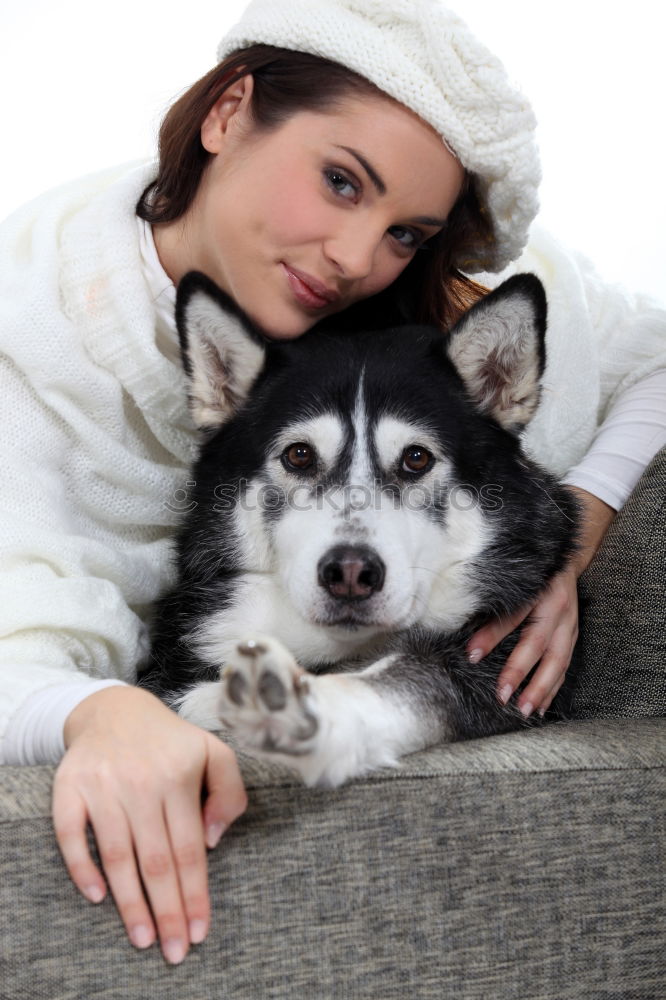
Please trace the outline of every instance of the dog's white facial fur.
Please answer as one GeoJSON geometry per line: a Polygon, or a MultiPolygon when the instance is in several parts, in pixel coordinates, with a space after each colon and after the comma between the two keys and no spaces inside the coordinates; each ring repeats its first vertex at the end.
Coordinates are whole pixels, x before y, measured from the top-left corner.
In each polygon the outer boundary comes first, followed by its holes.
{"type": "MultiPolygon", "coordinates": [[[[488,542],[483,516],[477,508],[463,511],[450,508],[442,523],[429,516],[428,508],[436,501],[436,489],[453,485],[449,463],[441,455],[430,472],[414,483],[403,483],[399,502],[374,479],[370,445],[374,443],[385,478],[390,480],[405,448],[414,444],[435,448],[427,432],[393,418],[382,418],[371,433],[364,410],[361,382],[353,417],[354,447],[347,483],[325,495],[322,505],[312,504],[309,510],[288,509],[277,524],[274,537],[278,567],[285,591],[300,614],[309,621],[326,623],[331,614],[331,598],[317,583],[317,564],[326,551],[339,544],[362,544],[377,553],[387,570],[383,589],[366,600],[367,631],[378,633],[393,631],[435,616],[442,628],[456,628],[469,613],[470,595],[461,567],[488,542]],[[436,607],[432,602],[433,593],[437,593],[436,607]]],[[[315,438],[311,443],[318,450],[319,441],[315,438]]]]}

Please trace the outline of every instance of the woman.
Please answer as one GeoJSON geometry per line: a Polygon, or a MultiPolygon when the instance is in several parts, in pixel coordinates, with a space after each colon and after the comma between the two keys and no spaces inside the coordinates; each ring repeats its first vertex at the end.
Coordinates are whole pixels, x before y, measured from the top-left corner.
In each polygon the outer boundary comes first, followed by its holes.
{"type": "MultiPolygon", "coordinates": [[[[412,317],[448,327],[485,290],[464,274],[497,272],[520,256],[535,209],[539,174],[531,111],[493,58],[441,4],[342,0],[256,0],[220,46],[221,64],[175,104],[161,131],[159,166],[109,173],[49,194],[6,221],[2,236],[4,386],[9,401],[5,453],[6,560],[3,566],[4,762],[60,762],[54,786],[54,821],[61,850],[76,886],[94,903],[108,888],[87,850],[84,827],[92,824],[111,891],[134,946],[147,948],[158,936],[167,961],[176,963],[207,934],[210,916],[204,854],[245,807],[246,799],[233,753],[218,740],[181,720],[147,693],[130,686],[145,650],[145,622],[151,604],[170,579],[169,542],[176,521],[170,501],[183,487],[197,441],[188,416],[173,319],[174,285],[194,267],[213,277],[271,337],[295,337],[326,322],[359,325],[412,317]]],[[[489,623],[469,645],[474,663],[531,611],[533,617],[503,673],[498,694],[505,701],[538,663],[518,702],[525,714],[546,710],[563,680],[576,636],[576,578],[591,559],[636,470],[605,492],[589,488],[604,477],[586,456],[601,417],[664,382],[663,319],[605,292],[575,261],[541,236],[526,266],[556,274],[552,289],[568,297],[551,324],[546,399],[527,444],[538,458],[560,473],[577,488],[587,511],[582,550],[536,604],[511,621],[489,623]],[[587,300],[596,295],[607,306],[593,323],[587,300]],[[565,340],[574,318],[577,339],[565,340]]],[[[659,441],[641,447],[643,465],[659,441]]]]}

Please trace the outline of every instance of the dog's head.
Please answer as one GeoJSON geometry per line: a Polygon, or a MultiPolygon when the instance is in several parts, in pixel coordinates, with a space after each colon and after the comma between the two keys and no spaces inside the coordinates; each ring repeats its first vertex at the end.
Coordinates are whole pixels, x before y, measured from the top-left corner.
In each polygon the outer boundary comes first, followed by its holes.
{"type": "Polygon", "coordinates": [[[288,605],[307,623],[368,636],[421,623],[448,630],[459,627],[480,609],[515,607],[533,576],[552,572],[564,549],[563,532],[548,554],[531,535],[542,525],[546,539],[554,528],[543,521],[544,496],[528,480],[543,473],[525,460],[518,436],[537,408],[545,357],[546,301],[540,281],[532,275],[515,275],[473,307],[447,336],[430,327],[405,327],[363,334],[335,334],[314,330],[295,341],[266,341],[207,277],[191,272],[179,286],[177,316],[194,420],[205,433],[200,459],[194,474],[196,508],[190,519],[197,538],[199,570],[213,576],[232,559],[237,569],[272,576],[288,605]],[[493,560],[502,546],[509,561],[500,582],[493,560]],[[543,566],[523,557],[536,549],[543,566]],[[203,559],[200,546],[207,542],[210,552],[203,559]]]}

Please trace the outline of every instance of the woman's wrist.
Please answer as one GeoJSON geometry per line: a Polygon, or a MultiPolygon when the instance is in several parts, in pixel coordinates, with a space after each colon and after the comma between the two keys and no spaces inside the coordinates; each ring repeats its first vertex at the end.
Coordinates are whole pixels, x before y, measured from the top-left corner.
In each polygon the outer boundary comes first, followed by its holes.
{"type": "Polygon", "coordinates": [[[582,488],[574,486],[567,487],[574,493],[581,505],[581,525],[578,548],[570,562],[578,577],[582,574],[591,562],[601,544],[606,532],[616,516],[616,511],[602,500],[582,488]]]}
{"type": "Polygon", "coordinates": [[[68,749],[73,741],[87,729],[107,722],[119,713],[125,714],[128,706],[134,706],[143,700],[151,707],[157,705],[169,711],[155,696],[144,690],[130,685],[118,685],[95,691],[78,703],[66,718],[63,730],[65,748],[68,749]]]}
{"type": "Polygon", "coordinates": [[[95,680],[86,676],[73,680],[65,680],[57,684],[50,684],[33,692],[10,717],[2,740],[1,763],[24,766],[58,763],[65,752],[64,729],[67,719],[80,703],[94,693],[112,687],[128,687],[126,683],[117,679],[95,680]]]}

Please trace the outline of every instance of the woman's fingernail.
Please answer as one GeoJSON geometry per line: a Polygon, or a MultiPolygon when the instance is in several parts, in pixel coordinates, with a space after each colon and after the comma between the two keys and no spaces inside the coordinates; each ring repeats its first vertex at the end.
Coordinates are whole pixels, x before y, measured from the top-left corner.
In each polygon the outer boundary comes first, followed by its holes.
{"type": "Polygon", "coordinates": [[[149,947],[153,942],[153,935],[149,927],[145,925],[137,925],[131,929],[129,934],[132,944],[139,949],[144,949],[149,947]]]}
{"type": "Polygon", "coordinates": [[[475,648],[468,653],[468,658],[469,662],[473,663],[477,663],[482,659],[483,655],[483,649],[475,648]]]}
{"type": "Polygon", "coordinates": [[[206,829],[206,844],[209,849],[216,847],[227,827],[222,823],[210,823],[206,829]]]}
{"type": "Polygon", "coordinates": [[[186,948],[183,942],[179,939],[168,939],[163,945],[163,952],[165,957],[170,964],[180,964],[183,960],[186,954],[186,948]]]}
{"type": "Polygon", "coordinates": [[[531,702],[525,702],[520,708],[521,713],[527,718],[532,714],[534,707],[531,702]]]}
{"type": "Polygon", "coordinates": [[[199,944],[205,939],[207,932],[207,925],[205,921],[201,920],[192,920],[189,925],[190,944],[199,944]]]}
{"type": "Polygon", "coordinates": [[[85,896],[93,903],[99,903],[104,899],[105,893],[98,885],[92,885],[84,889],[85,896]]]}
{"type": "Polygon", "coordinates": [[[499,699],[502,704],[507,704],[513,692],[511,685],[507,684],[500,689],[499,694],[499,699]]]}

